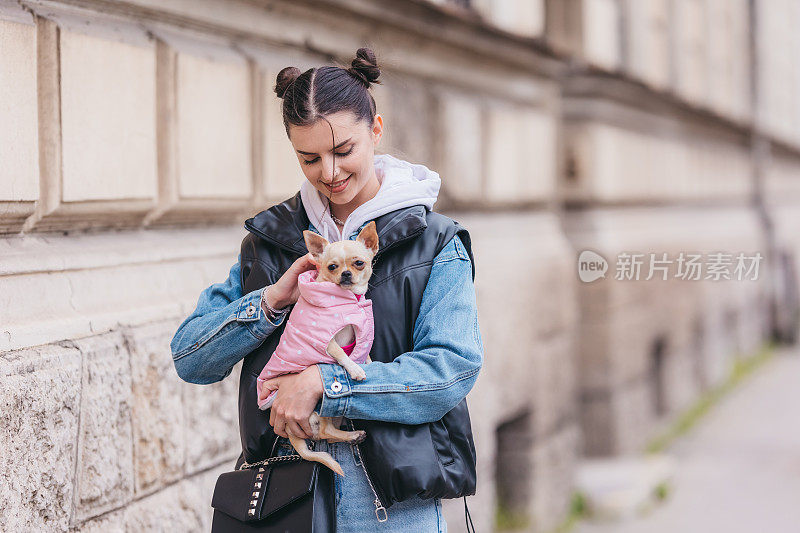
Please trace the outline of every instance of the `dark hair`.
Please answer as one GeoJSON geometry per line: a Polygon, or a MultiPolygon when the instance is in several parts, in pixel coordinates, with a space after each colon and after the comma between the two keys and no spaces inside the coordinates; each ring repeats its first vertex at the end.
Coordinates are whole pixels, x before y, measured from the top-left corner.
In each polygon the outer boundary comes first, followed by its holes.
{"type": "Polygon", "coordinates": [[[312,124],[321,117],[341,111],[351,111],[360,120],[367,121],[371,126],[376,112],[376,104],[368,89],[371,83],[380,83],[378,79],[380,72],[374,53],[370,48],[358,48],[356,56],[351,63],[351,67],[346,69],[338,66],[326,66],[310,69],[302,73],[295,67],[286,67],[278,73],[274,89],[278,97],[283,99],[282,112],[284,125],[288,136],[290,125],[304,126],[312,124]]]}

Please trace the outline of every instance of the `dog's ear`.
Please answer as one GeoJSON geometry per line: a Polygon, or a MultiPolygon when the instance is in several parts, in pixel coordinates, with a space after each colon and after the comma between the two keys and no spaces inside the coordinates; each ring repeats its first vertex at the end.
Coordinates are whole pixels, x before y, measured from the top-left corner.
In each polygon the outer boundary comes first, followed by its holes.
{"type": "Polygon", "coordinates": [[[329,243],[325,238],[314,232],[309,230],[304,230],[303,233],[304,238],[307,249],[311,252],[315,260],[319,261],[324,249],[329,243]]]}
{"type": "Polygon", "coordinates": [[[367,248],[372,250],[373,254],[377,253],[379,246],[375,222],[373,220],[368,223],[359,233],[356,240],[362,242],[367,248]]]}

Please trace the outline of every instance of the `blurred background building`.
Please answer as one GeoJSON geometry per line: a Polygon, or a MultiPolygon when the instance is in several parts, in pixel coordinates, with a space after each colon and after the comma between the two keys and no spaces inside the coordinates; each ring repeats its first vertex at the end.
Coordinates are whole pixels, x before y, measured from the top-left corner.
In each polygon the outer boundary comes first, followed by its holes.
{"type": "MultiPolygon", "coordinates": [[[[498,516],[526,516],[530,531],[549,531],[568,515],[579,459],[636,453],[684,408],[724,378],[732,362],[755,352],[769,339],[793,339],[800,200],[800,1],[776,0],[0,0],[0,471],[0,531],[82,531],[209,530],[213,483],[238,455],[236,374],[210,387],[183,383],[175,373],[168,344],[178,324],[194,309],[201,289],[224,280],[239,251],[244,219],[294,194],[304,178],[285,134],[273,85],[280,68],[347,64],[359,46],[371,46],[378,56],[383,84],[372,89],[387,128],[379,151],[426,165],[442,174],[443,186],[436,208],[467,226],[473,238],[485,366],[469,397],[478,459],[478,493],[469,500],[478,531],[492,531],[498,516]],[[582,283],[577,277],[577,255],[588,248],[612,262],[621,252],[676,256],[681,252],[763,254],[757,281],[709,280],[615,279],[613,269],[595,283],[582,283]]],[[[450,531],[464,527],[460,501],[444,502],[450,531]]]]}

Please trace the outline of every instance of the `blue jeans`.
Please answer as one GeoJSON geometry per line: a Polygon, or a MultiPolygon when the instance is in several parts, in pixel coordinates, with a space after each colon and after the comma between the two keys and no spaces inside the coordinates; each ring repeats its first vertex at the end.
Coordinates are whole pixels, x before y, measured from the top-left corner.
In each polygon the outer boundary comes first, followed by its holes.
{"type": "MultiPolygon", "coordinates": [[[[423,499],[416,496],[401,502],[396,502],[386,510],[388,519],[384,522],[379,522],[375,512],[374,495],[359,460],[356,445],[340,442],[330,443],[326,440],[314,441],[306,439],[315,451],[327,451],[341,466],[345,474],[344,478],[335,473],[337,533],[361,533],[375,531],[398,533],[446,533],[447,527],[442,511],[441,498],[423,499]]],[[[290,455],[296,452],[287,439],[279,436],[278,444],[275,455],[290,455]]]]}

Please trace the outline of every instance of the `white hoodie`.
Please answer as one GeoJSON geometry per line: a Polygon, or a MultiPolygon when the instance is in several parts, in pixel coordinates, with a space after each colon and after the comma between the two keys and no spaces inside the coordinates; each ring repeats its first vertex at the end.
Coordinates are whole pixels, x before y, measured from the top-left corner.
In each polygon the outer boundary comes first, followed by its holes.
{"type": "Polygon", "coordinates": [[[439,174],[420,164],[414,164],[396,158],[388,154],[378,154],[373,157],[376,176],[381,185],[376,195],[355,209],[346,220],[341,234],[331,217],[327,205],[327,198],[321,193],[306,179],[302,184],[300,190],[302,202],[309,220],[329,242],[342,240],[358,229],[362,224],[388,212],[414,205],[423,205],[430,211],[438,197],[441,181],[439,174]]]}

